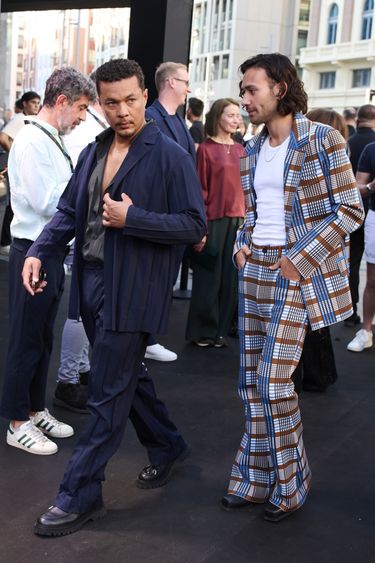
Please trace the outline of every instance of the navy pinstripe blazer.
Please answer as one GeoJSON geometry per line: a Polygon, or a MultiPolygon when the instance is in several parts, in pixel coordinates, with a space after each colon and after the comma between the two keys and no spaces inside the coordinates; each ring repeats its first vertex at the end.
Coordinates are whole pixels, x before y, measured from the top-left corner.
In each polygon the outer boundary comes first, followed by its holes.
{"type": "MultiPolygon", "coordinates": [[[[128,211],[126,223],[123,229],[107,228],[105,232],[104,253],[104,325],[107,330],[158,333],[165,331],[171,300],[175,266],[176,245],[199,242],[206,232],[205,212],[198,177],[192,160],[187,152],[160,131],[152,120],[135,138],[127,155],[115,176],[110,192],[111,198],[121,201],[121,193],[127,193],[133,202],[128,211]]],[[[75,237],[74,261],[72,275],[69,317],[77,319],[80,314],[80,281],[83,265],[81,249],[83,244],[87,218],[88,200],[87,184],[97,160],[97,144],[114,135],[112,129],[107,129],[81,153],[76,169],[59,202],[57,212],[30,249],[28,255],[41,258],[52,253],[75,237]]]]}
{"type": "MultiPolygon", "coordinates": [[[[352,308],[348,276],[348,235],[362,225],[364,214],[361,197],[355,181],[346,150],[346,143],[339,132],[326,125],[311,122],[301,114],[295,114],[284,169],[284,201],[286,232],[287,255],[299,271],[302,277],[300,284],[311,327],[315,330],[342,320],[352,315],[352,308]]],[[[266,129],[250,140],[246,147],[247,156],[241,158],[241,176],[246,202],[245,221],[237,236],[235,251],[245,244],[251,244],[251,238],[256,219],[256,194],[254,188],[254,176],[260,149],[267,135],[266,129]]]]}

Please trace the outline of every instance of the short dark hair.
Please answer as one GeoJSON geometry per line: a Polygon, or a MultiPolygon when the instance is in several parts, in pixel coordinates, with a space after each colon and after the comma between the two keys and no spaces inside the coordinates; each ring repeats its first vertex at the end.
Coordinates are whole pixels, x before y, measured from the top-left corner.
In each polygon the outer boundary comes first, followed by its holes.
{"type": "Polygon", "coordinates": [[[357,112],[355,108],[353,107],[349,107],[351,108],[345,108],[343,111],[343,117],[346,119],[355,119],[357,116],[357,112]]]}
{"type": "Polygon", "coordinates": [[[27,91],[22,95],[21,99],[20,99],[22,103],[25,102],[29,102],[30,100],[37,99],[41,100],[41,97],[37,92],[33,91],[27,91]]]}
{"type": "Polygon", "coordinates": [[[206,135],[212,137],[217,135],[218,131],[218,126],[219,120],[225,108],[229,105],[235,105],[239,107],[239,102],[231,98],[222,98],[215,101],[206,115],[205,127],[205,131],[206,135]]]}
{"type": "Polygon", "coordinates": [[[197,117],[201,117],[203,113],[204,108],[204,104],[203,101],[197,98],[193,97],[192,97],[188,99],[188,107],[191,111],[194,116],[197,117]]]}
{"type": "Polygon", "coordinates": [[[375,119],[375,106],[371,104],[366,104],[361,106],[358,110],[357,115],[357,120],[358,122],[363,121],[371,121],[375,119]]]}
{"type": "Polygon", "coordinates": [[[72,104],[83,96],[87,96],[92,103],[96,98],[96,94],[89,80],[79,71],[72,67],[63,67],[53,71],[50,77],[47,79],[43,105],[50,107],[54,106],[59,95],[64,95],[68,98],[68,103],[72,104]]]}
{"type": "Polygon", "coordinates": [[[16,99],[15,106],[15,107],[22,111],[23,109],[23,103],[21,98],[17,100],[16,99]]]}
{"type": "Polygon", "coordinates": [[[118,81],[136,76],[139,85],[143,92],[145,85],[144,75],[141,67],[136,61],[128,59],[114,59],[105,63],[96,69],[95,74],[96,87],[99,94],[100,92],[100,82],[105,82],[109,83],[118,81]]]}
{"type": "Polygon", "coordinates": [[[260,54],[248,59],[240,65],[240,70],[243,75],[250,68],[255,67],[264,69],[269,80],[274,84],[280,84],[283,97],[279,99],[277,110],[281,116],[285,116],[291,113],[301,112],[306,114],[307,108],[307,95],[304,89],[302,81],[299,78],[295,67],[291,62],[289,58],[279,53],[271,53],[269,54],[260,54]]]}

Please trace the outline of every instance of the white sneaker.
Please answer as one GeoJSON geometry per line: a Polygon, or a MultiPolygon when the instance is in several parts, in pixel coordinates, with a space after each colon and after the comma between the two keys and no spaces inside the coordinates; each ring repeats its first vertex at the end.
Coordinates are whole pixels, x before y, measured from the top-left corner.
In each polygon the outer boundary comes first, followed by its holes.
{"type": "Polygon", "coordinates": [[[177,354],[172,351],[167,349],[163,346],[157,343],[146,347],[145,359],[152,359],[158,361],[167,362],[174,361],[178,358],[177,354]]]}
{"type": "Polygon", "coordinates": [[[355,338],[347,345],[347,349],[354,352],[362,352],[364,349],[372,347],[373,343],[373,336],[372,331],[368,331],[364,329],[360,329],[356,334],[355,338]]]}
{"type": "Polygon", "coordinates": [[[39,429],[35,427],[31,421],[27,421],[15,430],[10,423],[7,433],[7,444],[9,445],[37,455],[50,455],[56,453],[58,449],[57,445],[46,437],[39,429]]]}
{"type": "Polygon", "coordinates": [[[66,438],[74,435],[74,431],[71,426],[59,421],[49,413],[47,408],[42,411],[37,412],[36,414],[30,417],[31,422],[45,434],[52,437],[57,438],[66,438]]]}

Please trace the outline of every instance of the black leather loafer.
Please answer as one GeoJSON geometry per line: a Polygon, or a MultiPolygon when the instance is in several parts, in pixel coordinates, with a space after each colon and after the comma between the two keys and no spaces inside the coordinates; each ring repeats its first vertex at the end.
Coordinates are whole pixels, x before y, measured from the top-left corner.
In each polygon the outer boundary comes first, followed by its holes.
{"type": "Polygon", "coordinates": [[[265,508],[264,517],[264,519],[270,522],[278,522],[286,518],[295,512],[295,510],[286,511],[270,502],[268,502],[265,508]]]}
{"type": "Polygon", "coordinates": [[[145,467],[138,476],[136,484],[139,488],[146,489],[151,489],[160,487],[166,484],[170,479],[175,465],[188,457],[191,452],[190,446],[187,446],[179,455],[175,460],[163,465],[155,466],[157,465],[150,465],[145,467]]]}
{"type": "Polygon", "coordinates": [[[34,527],[34,533],[37,535],[53,537],[57,537],[67,535],[77,531],[86,523],[103,517],[106,513],[104,506],[95,509],[84,513],[68,513],[55,506],[51,506],[48,510],[39,517],[34,527]]]}
{"type": "Polygon", "coordinates": [[[252,505],[254,503],[236,495],[231,494],[227,494],[222,497],[221,502],[222,507],[226,510],[229,510],[241,508],[252,505]]]}

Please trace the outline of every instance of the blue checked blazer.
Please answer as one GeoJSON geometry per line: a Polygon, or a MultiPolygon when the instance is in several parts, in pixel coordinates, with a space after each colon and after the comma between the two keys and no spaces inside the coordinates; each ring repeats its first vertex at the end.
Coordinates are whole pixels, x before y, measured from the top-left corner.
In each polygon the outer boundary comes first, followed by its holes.
{"type": "MultiPolygon", "coordinates": [[[[365,218],[362,203],[346,150],[346,143],[339,132],[329,126],[310,121],[299,112],[294,117],[284,168],[284,206],[285,212],[287,256],[301,273],[301,289],[309,320],[313,331],[340,321],[352,315],[352,308],[348,276],[348,235],[359,227],[365,218]]],[[[241,176],[246,205],[245,222],[238,232],[235,246],[235,252],[243,245],[251,245],[252,232],[256,221],[256,194],[254,188],[254,177],[260,150],[267,134],[265,127],[262,132],[250,140],[246,147],[246,156],[241,159],[241,176]]]]}

